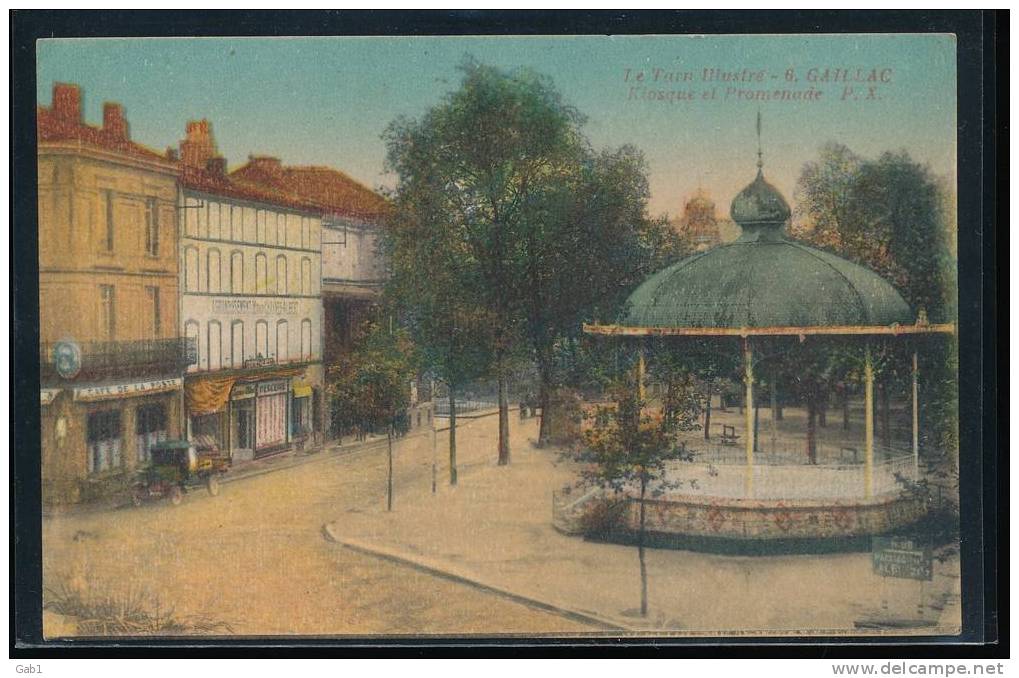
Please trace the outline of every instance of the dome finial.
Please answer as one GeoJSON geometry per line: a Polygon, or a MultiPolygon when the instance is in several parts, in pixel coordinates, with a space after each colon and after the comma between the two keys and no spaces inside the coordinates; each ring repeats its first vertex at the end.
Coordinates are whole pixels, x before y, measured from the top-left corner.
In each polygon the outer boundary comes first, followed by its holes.
{"type": "Polygon", "coordinates": [[[761,112],[759,108],[757,115],[756,126],[758,145],[758,149],[757,153],[758,157],[757,163],[757,167],[760,173],[763,167],[763,157],[761,141],[762,124],[761,117],[761,112]]]}

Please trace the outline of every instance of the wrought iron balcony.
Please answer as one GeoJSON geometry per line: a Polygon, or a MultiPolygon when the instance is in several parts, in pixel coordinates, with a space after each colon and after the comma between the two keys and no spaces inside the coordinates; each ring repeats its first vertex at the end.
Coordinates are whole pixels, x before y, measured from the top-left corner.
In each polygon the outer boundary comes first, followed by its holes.
{"type": "Polygon", "coordinates": [[[196,341],[192,338],[170,338],[153,340],[79,343],[80,357],[76,358],[80,365],[76,375],[68,369],[67,362],[74,363],[75,359],[65,360],[62,369],[58,370],[54,348],[62,342],[40,343],[40,376],[43,384],[51,383],[84,382],[117,378],[180,376],[189,364],[195,361],[197,352],[196,341]]]}

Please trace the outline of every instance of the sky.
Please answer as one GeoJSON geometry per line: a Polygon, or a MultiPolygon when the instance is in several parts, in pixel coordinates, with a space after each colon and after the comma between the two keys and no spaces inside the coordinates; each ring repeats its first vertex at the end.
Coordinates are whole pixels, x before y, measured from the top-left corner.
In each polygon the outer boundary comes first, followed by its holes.
{"type": "Polygon", "coordinates": [[[955,40],[952,35],[813,35],[786,36],[342,37],[311,38],[61,39],[38,41],[38,103],[49,106],[53,82],[72,82],[82,86],[86,121],[100,125],[104,100],[123,103],[133,140],[161,150],[179,144],[187,119],[210,119],[219,149],[232,168],[245,163],[249,154],[277,155],[288,165],[333,165],[373,188],[395,184],[393,175],[385,173],[384,129],[397,116],[417,118],[459,85],[464,56],[507,69],[526,67],[549,76],[567,101],[586,116],[585,132],[595,148],[632,144],[644,152],[649,168],[652,214],[680,215],[685,202],[701,187],[717,202],[719,216],[727,216],[730,199],[754,178],[757,149],[756,118],[761,111],[764,175],[792,201],[796,180],[804,163],[816,158],[822,143],[836,140],[867,158],[901,148],[954,184],[956,157],[956,99],[955,40]]]}

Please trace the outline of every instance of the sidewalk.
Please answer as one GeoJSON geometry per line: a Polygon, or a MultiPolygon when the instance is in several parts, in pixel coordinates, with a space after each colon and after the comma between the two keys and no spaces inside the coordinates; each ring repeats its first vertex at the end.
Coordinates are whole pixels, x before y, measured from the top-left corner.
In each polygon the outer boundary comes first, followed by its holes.
{"type": "MultiPolygon", "coordinates": [[[[365,440],[349,439],[345,442],[330,441],[323,444],[302,450],[291,449],[280,453],[249,461],[234,463],[220,479],[222,485],[331,458],[340,455],[354,455],[377,449],[388,442],[385,435],[369,435],[365,440]]],[[[131,498],[129,492],[88,503],[43,507],[42,517],[77,515],[111,511],[131,506],[131,498]]],[[[394,444],[404,440],[410,440],[422,436],[432,436],[432,429],[421,428],[399,438],[394,438],[394,444]]]]}
{"type": "MultiPolygon", "coordinates": [[[[664,549],[648,550],[650,614],[645,620],[638,616],[640,581],[635,547],[595,543],[558,533],[551,525],[551,492],[572,481],[572,475],[554,449],[535,449],[529,442],[537,437],[537,419],[520,420],[511,416],[512,464],[499,468],[490,454],[491,419],[465,425],[458,435],[460,478],[457,488],[441,482],[435,495],[420,484],[402,489],[393,512],[378,508],[348,514],[324,527],[331,540],[363,553],[368,553],[578,618],[600,621],[600,626],[674,635],[768,634],[826,635],[882,633],[880,629],[860,630],[855,624],[863,618],[917,619],[938,620],[938,629],[898,630],[894,633],[958,633],[958,606],[947,604],[958,592],[958,558],[935,566],[934,582],[923,584],[909,580],[883,579],[871,573],[870,553],[737,557],[664,549]],[[886,600],[888,612],[882,614],[882,599],[886,600]]],[[[438,436],[439,457],[444,460],[445,436],[438,436]]],[[[446,478],[444,463],[438,477],[446,478]]]]}

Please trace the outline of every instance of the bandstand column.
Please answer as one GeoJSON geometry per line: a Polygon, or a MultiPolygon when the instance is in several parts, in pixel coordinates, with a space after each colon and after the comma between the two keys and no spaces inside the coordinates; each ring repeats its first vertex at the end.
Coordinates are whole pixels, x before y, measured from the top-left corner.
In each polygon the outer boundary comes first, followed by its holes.
{"type": "Polygon", "coordinates": [[[919,417],[918,414],[918,357],[915,350],[912,355],[912,448],[914,468],[916,475],[914,479],[919,481],[919,455],[918,432],[919,417]]]}
{"type": "Polygon", "coordinates": [[[874,374],[870,347],[868,343],[865,349],[864,375],[865,387],[865,464],[864,473],[865,495],[868,499],[872,497],[873,489],[874,436],[873,397],[873,386],[874,374]]]}
{"type": "Polygon", "coordinates": [[[646,368],[645,359],[645,348],[643,342],[641,342],[638,354],[637,379],[638,383],[637,388],[638,397],[639,401],[643,402],[645,398],[645,372],[646,368]]]}
{"type": "Polygon", "coordinates": [[[753,370],[751,341],[749,337],[745,337],[743,347],[743,356],[745,388],[745,402],[744,406],[745,424],[746,459],[745,482],[745,497],[753,497],[754,436],[753,415],[753,385],[754,379],[753,370]]]}

